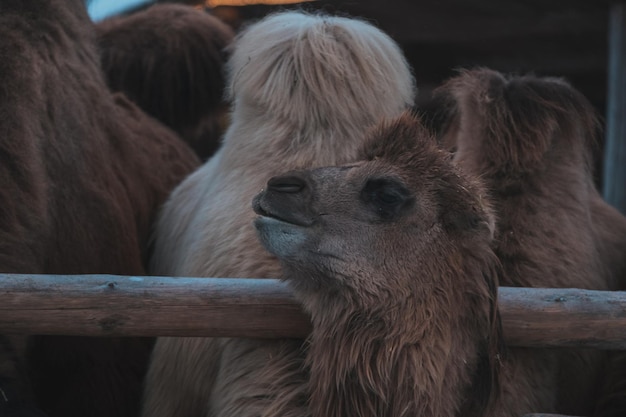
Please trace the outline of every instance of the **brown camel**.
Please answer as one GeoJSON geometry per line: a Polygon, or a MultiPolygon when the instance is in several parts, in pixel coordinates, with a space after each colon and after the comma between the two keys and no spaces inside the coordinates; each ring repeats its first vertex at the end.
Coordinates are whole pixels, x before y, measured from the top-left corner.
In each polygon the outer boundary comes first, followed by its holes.
{"type": "MultiPolygon", "coordinates": [[[[57,274],[105,274],[144,275],[148,261],[151,229],[159,207],[174,187],[200,163],[195,154],[171,130],[147,115],[122,95],[111,93],[103,79],[93,26],[82,0],[2,0],[0,4],[0,271],[8,273],[57,274]]],[[[3,417],[32,411],[32,402],[51,417],[133,417],[138,414],[142,384],[153,340],[137,338],[98,338],[32,335],[25,341],[0,336],[0,413],[3,417]]]]}
{"type": "Polygon", "coordinates": [[[175,4],[157,4],[129,15],[113,17],[96,24],[97,38],[103,68],[109,87],[114,91],[123,92],[146,112],[171,128],[193,148],[201,159],[205,160],[216,152],[227,123],[227,104],[224,98],[225,79],[224,68],[227,56],[226,49],[233,40],[234,32],[228,25],[210,14],[187,5],[175,4]]]}
{"type": "MultiPolygon", "coordinates": [[[[494,249],[503,265],[504,273],[499,284],[506,286],[544,287],[567,287],[602,290],[622,289],[626,274],[626,219],[602,200],[594,185],[592,173],[592,147],[599,129],[594,110],[585,97],[561,79],[530,76],[506,76],[489,69],[465,70],[448,82],[440,91],[453,105],[453,116],[442,139],[443,143],[455,150],[454,161],[466,171],[483,178],[493,201],[497,219],[494,249]]],[[[548,412],[572,415],[592,415],[597,400],[603,371],[604,353],[571,349],[519,349],[511,349],[502,374],[503,398],[499,415],[515,417],[531,412],[548,412]]]]}
{"type": "Polygon", "coordinates": [[[308,384],[310,412],[313,417],[392,417],[413,416],[428,417],[487,416],[489,403],[497,399],[498,387],[497,378],[500,335],[496,301],[498,261],[491,248],[494,221],[481,183],[475,178],[463,174],[415,118],[406,114],[376,129],[363,149],[363,161],[341,166],[295,171],[270,179],[265,190],[254,199],[253,208],[259,216],[255,221],[259,237],[266,249],[280,259],[286,279],[312,319],[313,327],[306,355],[306,364],[310,372],[308,384]]]}

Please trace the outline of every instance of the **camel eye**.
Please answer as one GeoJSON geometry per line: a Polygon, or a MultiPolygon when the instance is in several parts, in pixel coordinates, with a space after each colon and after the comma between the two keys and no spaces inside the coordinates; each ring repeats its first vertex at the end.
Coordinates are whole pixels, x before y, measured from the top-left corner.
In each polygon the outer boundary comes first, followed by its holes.
{"type": "Polygon", "coordinates": [[[376,194],[376,198],[382,203],[389,205],[391,205],[399,203],[402,199],[402,197],[394,192],[391,192],[387,190],[383,190],[377,193],[376,194]]]}
{"type": "Polygon", "coordinates": [[[405,208],[409,207],[414,199],[411,194],[403,184],[398,180],[391,178],[377,178],[368,180],[361,193],[361,198],[376,214],[380,218],[384,220],[390,220],[403,212],[405,208]]]}

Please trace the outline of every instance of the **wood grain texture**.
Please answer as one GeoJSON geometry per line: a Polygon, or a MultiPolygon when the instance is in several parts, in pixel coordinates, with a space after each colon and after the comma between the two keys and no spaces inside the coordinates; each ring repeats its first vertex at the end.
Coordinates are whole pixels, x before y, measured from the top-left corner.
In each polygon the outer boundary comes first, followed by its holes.
{"type": "MultiPolygon", "coordinates": [[[[269,338],[306,337],[310,329],[309,319],[296,302],[286,284],[276,279],[192,278],[114,276],[110,275],[36,275],[0,274],[0,334],[40,334],[100,336],[203,336],[269,338]]],[[[511,346],[544,347],[571,346],[626,351],[626,293],[572,289],[552,289],[500,287],[499,304],[506,343],[511,346]]]]}
{"type": "Polygon", "coordinates": [[[101,275],[81,275],[65,276],[0,274],[0,333],[85,335],[90,336],[195,336],[302,337],[308,333],[309,321],[299,308],[285,284],[269,279],[240,279],[136,277],[101,275]]]}

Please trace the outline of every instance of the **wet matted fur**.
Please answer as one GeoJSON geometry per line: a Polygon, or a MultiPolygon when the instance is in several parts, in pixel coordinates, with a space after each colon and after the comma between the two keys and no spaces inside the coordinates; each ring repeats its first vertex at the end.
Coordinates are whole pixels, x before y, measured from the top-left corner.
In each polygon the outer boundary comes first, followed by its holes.
{"type": "MultiPolygon", "coordinates": [[[[272,15],[249,27],[236,39],[232,56],[228,64],[228,91],[233,103],[232,122],[216,155],[178,187],[164,207],[156,232],[156,243],[151,272],[160,275],[211,277],[280,277],[280,267],[277,260],[263,249],[257,240],[252,223],[254,214],[250,208],[251,199],[263,186],[267,178],[287,169],[343,163],[355,159],[363,141],[363,131],[381,118],[396,116],[413,105],[415,90],[412,74],[398,46],[386,35],[372,25],[359,20],[298,12],[285,12],[272,15]]],[[[146,390],[143,416],[253,416],[266,415],[301,416],[307,408],[303,386],[301,340],[268,341],[239,339],[159,338],[153,355],[146,390]]]]}

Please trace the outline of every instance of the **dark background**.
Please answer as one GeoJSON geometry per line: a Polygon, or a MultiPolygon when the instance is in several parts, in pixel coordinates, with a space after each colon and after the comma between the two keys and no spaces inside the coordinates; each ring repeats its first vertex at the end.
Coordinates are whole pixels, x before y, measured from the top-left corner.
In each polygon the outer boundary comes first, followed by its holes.
{"type": "MultiPolygon", "coordinates": [[[[222,5],[209,11],[231,24],[236,29],[246,22],[259,18],[270,12],[286,8],[302,8],[306,10],[319,10],[351,16],[361,17],[373,23],[393,37],[402,47],[414,71],[418,85],[418,107],[428,114],[433,114],[432,90],[454,74],[456,69],[478,66],[484,66],[507,73],[547,75],[565,78],[592,102],[604,122],[607,99],[608,37],[611,2],[600,0],[500,0],[322,0],[286,6],[251,5],[234,7],[222,5]]],[[[604,139],[600,137],[600,144],[595,155],[597,184],[601,187],[604,139]]],[[[194,0],[181,2],[197,5],[203,4],[194,0]]]]}

